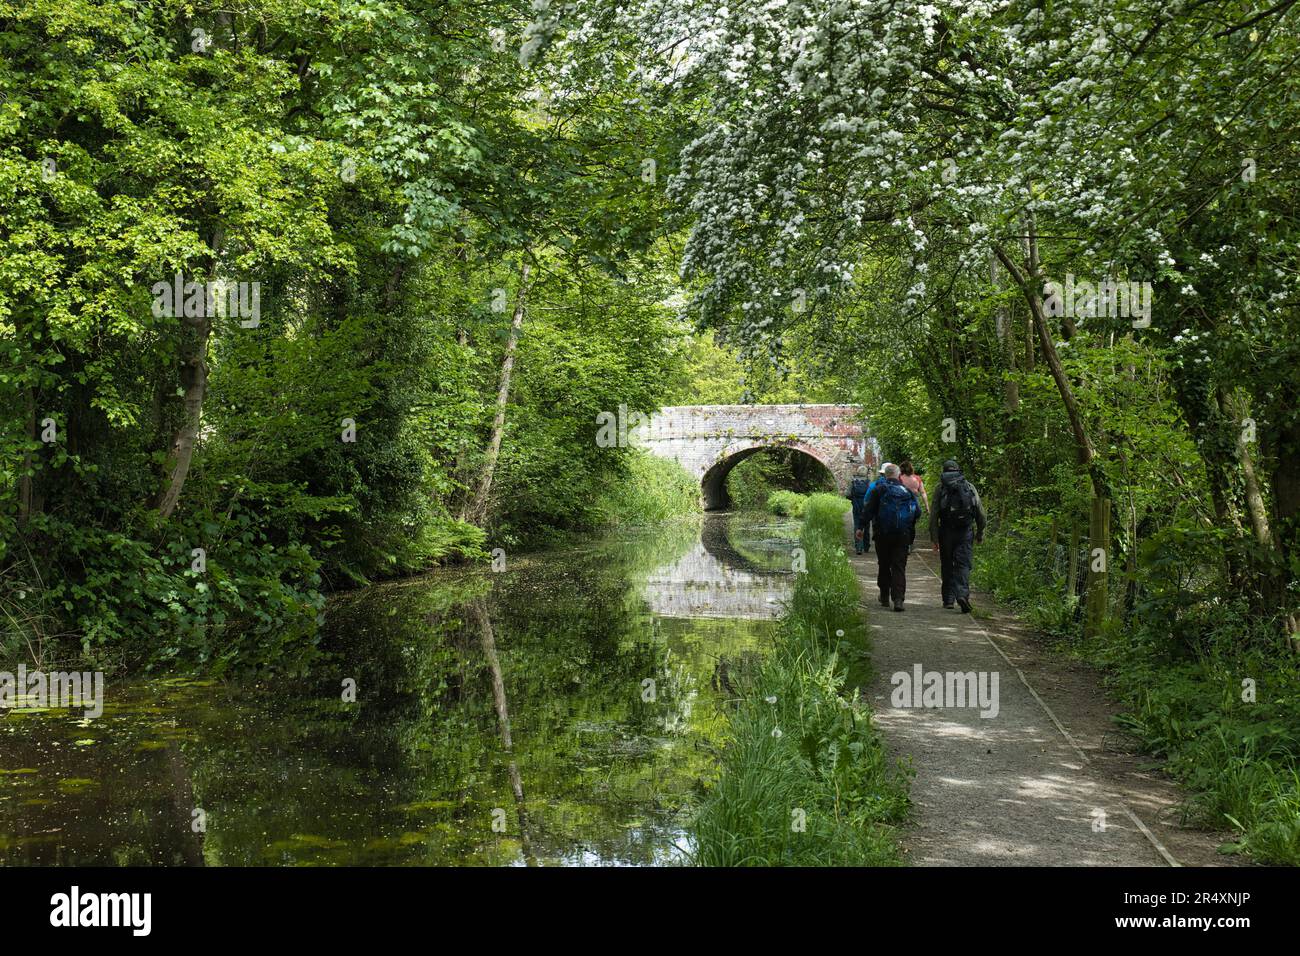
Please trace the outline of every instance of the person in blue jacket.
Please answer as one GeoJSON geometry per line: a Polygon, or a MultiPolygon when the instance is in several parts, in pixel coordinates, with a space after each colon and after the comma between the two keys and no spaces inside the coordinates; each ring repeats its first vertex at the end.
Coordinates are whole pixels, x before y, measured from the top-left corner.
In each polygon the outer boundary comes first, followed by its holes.
{"type": "Polygon", "coordinates": [[[903,612],[906,586],[906,566],[915,523],[920,515],[920,507],[915,494],[899,480],[900,472],[898,465],[889,463],[884,466],[883,478],[874,483],[867,497],[864,509],[864,520],[870,522],[873,528],[878,562],[877,582],[882,606],[889,607],[891,603],[895,612],[903,612]]]}

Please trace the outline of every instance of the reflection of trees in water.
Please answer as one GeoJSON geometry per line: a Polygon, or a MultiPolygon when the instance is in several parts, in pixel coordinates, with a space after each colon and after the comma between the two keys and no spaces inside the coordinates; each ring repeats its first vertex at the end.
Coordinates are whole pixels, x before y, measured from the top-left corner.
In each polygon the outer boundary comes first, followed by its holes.
{"type": "Polygon", "coordinates": [[[699,691],[698,681],[688,662],[665,647],[657,672],[653,678],[654,682],[653,689],[656,702],[662,701],[663,705],[655,717],[656,724],[666,735],[681,736],[689,733],[691,716],[699,691]]]}
{"type": "Polygon", "coordinates": [[[533,855],[529,838],[528,818],[521,774],[513,753],[514,748],[510,722],[509,709],[504,680],[497,651],[491,618],[483,601],[477,599],[469,606],[471,615],[479,631],[483,653],[491,674],[492,691],[502,747],[507,755],[511,787],[515,803],[523,853],[528,866],[536,866],[536,860],[533,855]]]}
{"type": "Polygon", "coordinates": [[[652,620],[644,615],[632,580],[639,575],[644,555],[619,547],[571,557],[495,592],[492,610],[498,636],[509,634],[499,647],[513,714],[524,712],[527,729],[515,733],[515,752],[529,797],[528,815],[539,857],[570,857],[580,845],[597,857],[645,863],[654,861],[664,842],[652,823],[673,804],[686,798],[693,780],[672,764],[682,763],[662,739],[690,710],[691,685],[670,663],[666,646],[654,639],[652,620]],[[654,700],[642,700],[643,680],[656,680],[654,700]]]}
{"type": "Polygon", "coordinates": [[[138,688],[131,698],[115,684],[107,712],[90,727],[76,726],[77,716],[60,711],[8,716],[0,727],[0,866],[89,866],[204,865],[204,836],[192,828],[194,809],[200,806],[193,787],[192,746],[179,739],[175,722],[155,712],[161,702],[154,697],[140,699],[138,688]],[[68,746],[73,737],[90,737],[94,744],[68,746]]]}
{"type": "Polygon", "coordinates": [[[790,550],[797,545],[798,522],[790,522],[790,536],[772,535],[772,518],[765,518],[758,522],[734,513],[706,514],[701,526],[700,539],[706,551],[728,568],[760,574],[788,573],[791,569],[790,550]],[[756,548],[753,542],[746,542],[743,532],[746,528],[762,527],[767,533],[760,543],[769,546],[756,548]]]}
{"type": "Polygon", "coordinates": [[[762,661],[762,655],[756,651],[745,649],[734,655],[721,654],[717,657],[711,680],[712,690],[725,695],[727,703],[735,703],[741,698],[745,684],[752,675],[756,673],[762,661]]]}
{"type": "Polygon", "coordinates": [[[462,600],[439,599],[412,588],[394,589],[339,623],[350,631],[341,636],[348,659],[367,658],[367,679],[403,689],[377,709],[405,764],[391,782],[407,801],[455,792],[458,819],[475,838],[445,847],[441,862],[474,859],[492,861],[493,846],[505,847],[516,837],[525,860],[565,857],[581,844],[600,857],[652,863],[665,843],[652,824],[686,799],[707,755],[683,746],[684,758],[663,743],[690,725],[701,679],[658,640],[639,600],[639,580],[649,563],[690,544],[695,528],[687,539],[677,533],[668,545],[650,537],[511,561],[511,573],[481,576],[493,590],[462,600]],[[514,802],[519,833],[490,834],[491,809],[514,802]],[[642,680],[656,680],[655,700],[641,700],[642,680]]]}
{"type": "MultiPolygon", "coordinates": [[[[141,770],[108,795],[119,802],[94,814],[93,837],[115,851],[80,857],[90,862],[335,863],[497,863],[572,858],[575,853],[639,863],[661,862],[678,831],[674,813],[690,803],[696,781],[710,773],[714,753],[699,743],[718,731],[717,696],[709,693],[715,649],[742,638],[723,621],[707,643],[680,621],[666,628],[646,612],[640,590],[649,570],[697,542],[694,525],[667,536],[623,536],[608,544],[514,561],[506,574],[444,575],[357,591],[332,602],[324,642],[328,657],[309,677],[281,684],[203,688],[165,702],[159,724],[175,717],[180,731],[163,748],[139,755],[141,770]],[[492,833],[492,809],[515,808],[507,835],[492,833]],[[105,818],[130,819],[129,832],[105,835],[105,818]],[[207,811],[207,835],[191,831],[195,806],[207,811]],[[341,701],[341,680],[357,681],[357,703],[341,701]],[[643,680],[655,680],[654,699],[642,699],[643,680]]],[[[136,745],[128,733],[84,756],[110,763],[136,745]]]]}
{"type": "Polygon", "coordinates": [[[186,866],[201,866],[205,864],[204,841],[204,832],[206,828],[206,815],[202,827],[195,829],[195,812],[202,809],[201,803],[197,801],[190,773],[179,742],[175,742],[166,748],[168,768],[169,787],[172,803],[172,811],[176,819],[184,822],[178,851],[186,866]]]}

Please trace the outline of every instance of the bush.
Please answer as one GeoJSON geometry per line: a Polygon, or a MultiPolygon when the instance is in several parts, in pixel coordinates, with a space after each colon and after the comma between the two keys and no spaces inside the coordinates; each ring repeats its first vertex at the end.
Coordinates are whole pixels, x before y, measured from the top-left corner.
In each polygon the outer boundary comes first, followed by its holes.
{"type": "Polygon", "coordinates": [[[597,508],[601,516],[601,524],[608,526],[623,525],[639,526],[656,524],[671,519],[699,513],[701,509],[699,484],[676,462],[653,456],[639,449],[629,454],[627,474],[607,484],[597,499],[597,508]]]}
{"type": "Polygon", "coordinates": [[[232,667],[251,668],[271,667],[283,673],[302,673],[316,656],[316,630],[324,605],[318,561],[303,544],[277,545],[267,540],[254,517],[235,508],[223,526],[203,517],[190,524],[169,526],[172,533],[159,544],[119,532],[67,524],[45,514],[33,520],[31,533],[49,544],[39,561],[47,567],[76,568],[76,574],[34,576],[45,585],[22,584],[24,564],[11,564],[4,575],[7,635],[0,645],[33,653],[38,646],[46,663],[71,660],[79,638],[80,661],[97,669],[152,668],[180,665],[218,674],[232,667]],[[203,570],[195,570],[194,542],[204,541],[203,570]]]}
{"type": "Polygon", "coordinates": [[[787,490],[779,490],[769,495],[766,503],[768,511],[779,516],[802,517],[804,514],[808,496],[787,490]]]}

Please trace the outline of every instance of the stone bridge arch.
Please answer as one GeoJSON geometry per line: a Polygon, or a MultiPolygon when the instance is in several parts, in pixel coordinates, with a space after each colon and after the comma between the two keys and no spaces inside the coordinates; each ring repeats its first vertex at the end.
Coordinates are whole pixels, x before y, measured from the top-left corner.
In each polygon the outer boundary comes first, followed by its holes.
{"type": "Polygon", "coordinates": [[[712,510],[727,505],[726,479],[735,466],[758,452],[771,449],[786,449],[801,453],[822,465],[834,478],[838,488],[843,486],[836,472],[838,450],[833,448],[819,448],[811,442],[760,438],[748,438],[729,446],[718,454],[717,458],[701,478],[701,492],[706,509],[712,510]]]}
{"type": "Polygon", "coordinates": [[[857,465],[879,466],[878,444],[865,433],[858,419],[860,409],[857,405],[729,405],[668,407],[653,415],[639,442],[649,453],[676,461],[700,482],[702,501],[707,510],[726,506],[725,479],[735,465],[764,449],[787,448],[814,459],[827,469],[842,492],[857,465]]]}

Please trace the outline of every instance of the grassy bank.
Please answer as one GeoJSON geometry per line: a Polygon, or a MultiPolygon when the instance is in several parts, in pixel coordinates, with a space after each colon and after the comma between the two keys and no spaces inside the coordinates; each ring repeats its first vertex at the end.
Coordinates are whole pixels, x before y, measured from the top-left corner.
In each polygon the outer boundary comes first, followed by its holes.
{"type": "Polygon", "coordinates": [[[780,516],[800,517],[804,516],[809,496],[788,490],[778,490],[767,497],[766,508],[770,513],[780,516]]]}
{"type": "Polygon", "coordinates": [[[893,828],[904,819],[908,806],[906,773],[889,760],[871,720],[871,711],[855,689],[869,676],[868,641],[856,580],[844,549],[843,512],[848,502],[827,493],[809,497],[801,540],[807,571],[797,576],[794,592],[773,648],[750,672],[739,676],[735,709],[731,717],[731,739],[722,759],[721,775],[704,799],[694,824],[698,864],[714,866],[755,865],[891,865],[899,862],[893,828]]]}
{"type": "Polygon", "coordinates": [[[1027,519],[1009,535],[993,535],[977,552],[976,579],[1076,656],[1104,669],[1109,689],[1125,709],[1117,721],[1144,744],[1191,793],[1183,812],[1188,823],[1236,831],[1239,837],[1224,850],[1244,852],[1263,863],[1300,865],[1300,666],[1280,637],[1252,618],[1242,599],[1211,588],[1189,589],[1184,581],[1174,588],[1162,580],[1163,564],[1143,568],[1137,612],[1123,620],[1121,594],[1112,604],[1113,617],[1104,633],[1085,640],[1074,596],[1068,596],[1064,575],[1045,535],[1027,519]]]}
{"type": "Polygon", "coordinates": [[[637,449],[629,457],[626,475],[604,487],[597,498],[596,507],[602,526],[643,526],[701,513],[699,483],[675,462],[653,456],[637,449]]]}

